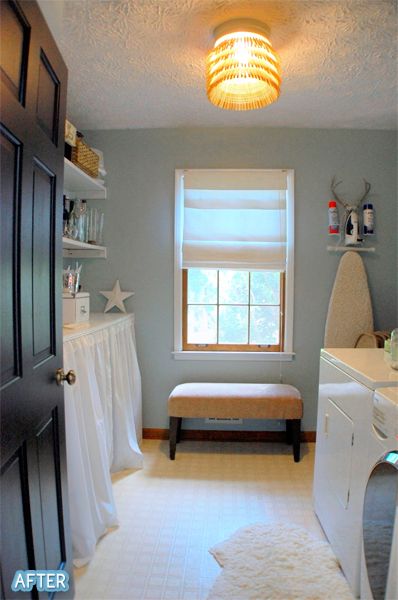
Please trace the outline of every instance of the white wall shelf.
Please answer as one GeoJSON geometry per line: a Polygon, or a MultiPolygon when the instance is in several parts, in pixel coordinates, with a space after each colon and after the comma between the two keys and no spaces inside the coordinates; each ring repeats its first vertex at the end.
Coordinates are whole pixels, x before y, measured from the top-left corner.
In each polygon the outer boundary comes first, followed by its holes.
{"type": "Polygon", "coordinates": [[[64,161],[64,192],[69,198],[88,199],[106,199],[107,195],[106,187],[85,173],[69,160],[65,158],[64,161]]]}
{"type": "Polygon", "coordinates": [[[66,258],[70,257],[73,258],[107,258],[107,249],[106,247],[90,244],[75,240],[65,237],[62,238],[63,244],[63,257],[66,258]]]}
{"type": "Polygon", "coordinates": [[[359,252],[375,252],[375,247],[367,247],[345,246],[334,246],[330,245],[332,246],[327,246],[327,250],[329,251],[342,252],[350,251],[359,252]]]}
{"type": "MultiPolygon", "coordinates": [[[[107,195],[107,190],[103,185],[85,173],[65,157],[64,162],[64,192],[68,198],[89,200],[94,199],[106,199],[107,195]]],[[[106,247],[86,243],[63,236],[63,258],[107,258],[107,251],[106,247]]]]}

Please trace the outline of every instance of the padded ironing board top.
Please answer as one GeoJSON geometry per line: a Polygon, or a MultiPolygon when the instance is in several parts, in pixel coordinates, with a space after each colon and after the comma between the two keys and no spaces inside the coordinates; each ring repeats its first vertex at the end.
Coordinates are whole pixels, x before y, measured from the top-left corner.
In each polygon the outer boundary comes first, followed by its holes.
{"type": "Polygon", "coordinates": [[[373,331],[373,311],[365,268],[361,257],[355,251],[347,251],[341,259],[338,268],[330,299],[325,328],[324,348],[337,348],[354,347],[359,336],[363,333],[373,331]]]}

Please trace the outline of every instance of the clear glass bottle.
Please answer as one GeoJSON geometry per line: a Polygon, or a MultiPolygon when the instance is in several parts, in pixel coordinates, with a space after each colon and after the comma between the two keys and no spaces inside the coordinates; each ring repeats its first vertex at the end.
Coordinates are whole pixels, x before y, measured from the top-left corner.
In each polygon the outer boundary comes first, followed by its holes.
{"type": "Polygon", "coordinates": [[[78,228],[79,230],[78,239],[83,242],[87,242],[87,205],[86,200],[81,200],[79,210],[78,228]]]}
{"type": "Polygon", "coordinates": [[[90,208],[88,215],[88,243],[95,245],[99,243],[97,241],[98,235],[98,209],[94,208],[90,208]]]}
{"type": "Polygon", "coordinates": [[[99,212],[98,223],[98,228],[97,243],[98,245],[102,245],[103,243],[103,234],[104,218],[104,214],[102,211],[100,214],[99,212]]]}
{"type": "Polygon", "coordinates": [[[393,368],[398,370],[398,328],[397,328],[392,331],[391,336],[391,365],[393,368]]]}

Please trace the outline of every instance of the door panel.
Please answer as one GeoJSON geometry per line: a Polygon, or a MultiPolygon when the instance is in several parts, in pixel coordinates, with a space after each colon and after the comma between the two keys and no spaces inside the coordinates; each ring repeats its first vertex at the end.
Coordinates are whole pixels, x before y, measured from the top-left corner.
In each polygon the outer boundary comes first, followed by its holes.
{"type": "Polygon", "coordinates": [[[14,223],[2,231],[1,242],[1,255],[3,263],[2,276],[2,283],[0,287],[1,301],[1,334],[0,338],[2,359],[1,366],[1,386],[6,385],[19,376],[21,360],[20,351],[20,305],[18,299],[18,266],[17,241],[19,218],[19,206],[20,194],[19,175],[21,167],[21,147],[19,141],[10,134],[4,127],[0,131],[1,146],[0,151],[1,171],[2,175],[1,182],[1,195],[0,216],[2,221],[8,220],[8,215],[13,215],[14,223]]]}
{"type": "MultiPolygon", "coordinates": [[[[29,520],[29,500],[27,492],[26,467],[26,459],[24,448],[21,448],[5,467],[1,476],[2,494],[1,516],[2,522],[2,533],[5,539],[16,539],[19,543],[9,544],[6,552],[2,552],[2,573],[4,582],[12,581],[15,571],[15,564],[20,564],[22,569],[34,568],[33,542],[30,534],[26,535],[30,528],[25,526],[25,522],[29,520]]],[[[16,597],[23,597],[22,594],[16,597]]]]}
{"type": "Polygon", "coordinates": [[[54,206],[55,179],[53,174],[42,164],[35,160],[33,173],[32,242],[32,280],[33,300],[32,304],[33,310],[33,346],[34,366],[54,354],[54,310],[53,301],[54,297],[53,278],[52,274],[54,261],[54,247],[52,237],[52,229],[54,206]]]}
{"type": "Polygon", "coordinates": [[[41,564],[46,569],[62,569],[66,561],[65,531],[60,516],[63,512],[62,486],[61,481],[62,476],[58,435],[59,427],[56,408],[49,417],[37,431],[34,437],[28,443],[28,464],[30,499],[30,504],[32,515],[32,526],[36,564],[41,564]]]}
{"type": "Polygon", "coordinates": [[[2,24],[1,35],[2,33],[2,40],[1,63],[0,68],[2,81],[6,84],[18,100],[24,105],[25,94],[30,28],[22,12],[17,5],[2,1],[0,17],[2,24]]]}
{"type": "Polygon", "coordinates": [[[59,123],[59,80],[46,55],[42,49],[40,53],[39,77],[37,97],[37,120],[42,129],[55,144],[57,143],[57,135],[59,123]]]}
{"type": "Polygon", "coordinates": [[[330,399],[328,398],[327,411],[329,422],[329,430],[327,440],[327,450],[326,455],[328,464],[326,468],[333,492],[343,507],[347,508],[349,501],[351,478],[351,474],[354,426],[352,420],[330,399]]]}
{"type": "Polygon", "coordinates": [[[60,482],[59,455],[57,435],[58,430],[57,415],[55,410],[50,419],[40,431],[36,434],[36,441],[39,470],[40,494],[42,501],[42,509],[46,517],[43,524],[44,542],[46,564],[48,569],[60,569],[65,560],[64,532],[62,526],[54,527],[54,522],[60,525],[59,514],[62,514],[62,500],[60,482]]]}
{"type": "MultiPolygon", "coordinates": [[[[0,0],[0,21],[3,58],[0,83],[2,148],[1,159],[1,228],[2,250],[1,273],[2,326],[1,453],[2,559],[1,583],[2,597],[9,598],[19,597],[9,589],[16,569],[63,569],[71,573],[71,550],[67,501],[65,435],[63,390],[55,384],[55,370],[62,366],[62,322],[61,315],[63,147],[67,76],[66,68],[35,1],[0,0]],[[18,58],[19,67],[9,66],[13,56],[18,58]]],[[[20,593],[23,598],[48,597],[33,588],[32,593],[20,593]]],[[[63,599],[73,597],[73,582],[71,578],[69,592],[61,594],[63,599]]]]}

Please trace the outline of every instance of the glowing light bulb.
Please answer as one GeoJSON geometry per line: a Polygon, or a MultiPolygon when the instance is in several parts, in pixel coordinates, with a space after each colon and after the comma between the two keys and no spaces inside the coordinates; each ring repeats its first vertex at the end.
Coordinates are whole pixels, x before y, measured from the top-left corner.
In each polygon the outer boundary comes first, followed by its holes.
{"type": "Polygon", "coordinates": [[[234,57],[237,62],[241,65],[247,65],[251,58],[251,53],[250,49],[243,38],[238,38],[234,44],[234,57]]]}

